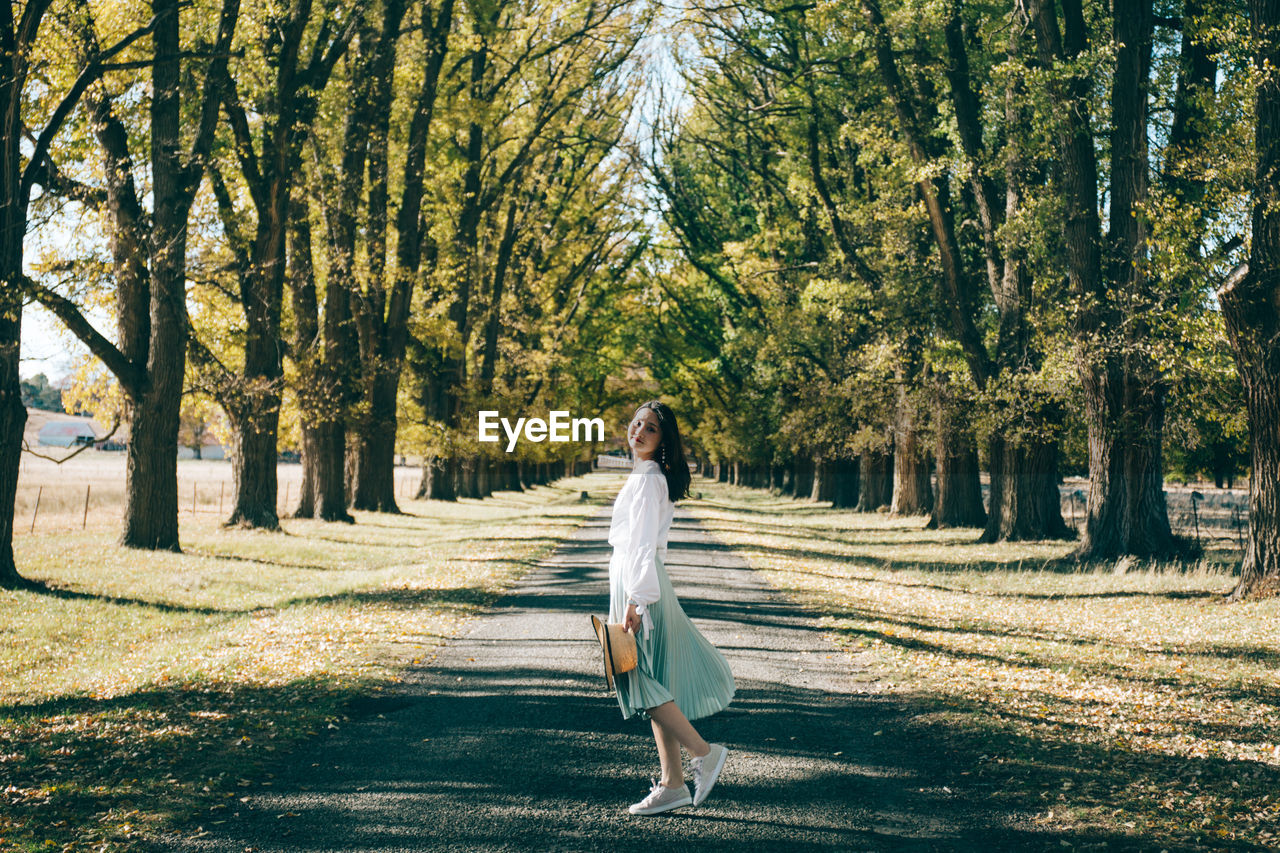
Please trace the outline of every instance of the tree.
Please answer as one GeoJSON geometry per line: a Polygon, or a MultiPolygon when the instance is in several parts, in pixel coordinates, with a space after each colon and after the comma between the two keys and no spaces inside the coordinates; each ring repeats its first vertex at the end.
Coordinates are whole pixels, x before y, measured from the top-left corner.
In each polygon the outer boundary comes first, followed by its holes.
{"type": "MultiPolygon", "coordinates": [[[[87,90],[88,118],[101,149],[105,188],[95,193],[67,183],[80,197],[100,199],[110,240],[117,293],[118,342],[112,343],[92,326],[75,303],[46,284],[31,282],[33,295],[64,322],[115,375],[127,395],[131,428],[126,471],[126,505],[121,543],[134,548],[179,549],[176,469],[178,429],[188,334],[186,299],[186,256],[188,215],[205,167],[216,124],[223,80],[239,11],[239,0],[222,0],[212,39],[188,29],[185,47],[179,0],[152,0],[153,18],[144,30],[151,35],[152,51],[136,63],[124,63],[125,73],[136,67],[149,70],[150,96],[147,100],[147,153],[152,210],[146,213],[135,183],[131,135],[114,110],[112,94],[102,82],[87,90]],[[205,58],[205,74],[200,78],[193,56],[205,58]]],[[[70,30],[83,65],[102,55],[92,9],[80,4],[71,15],[70,30]]]]}
{"type": "Polygon", "coordinates": [[[1029,7],[1041,63],[1054,70],[1048,89],[1059,116],[1056,129],[1060,164],[1067,263],[1075,309],[1074,325],[1089,437],[1089,492],[1085,534],[1077,554],[1086,558],[1106,558],[1124,554],[1167,557],[1178,550],[1169,525],[1163,493],[1162,443],[1167,383],[1145,348],[1157,299],[1147,272],[1148,223],[1143,211],[1149,192],[1148,106],[1154,19],[1151,0],[1123,0],[1114,5],[1112,17],[1116,55],[1110,90],[1109,232],[1104,236],[1099,208],[1100,173],[1091,116],[1092,82],[1088,67],[1092,33],[1080,0],[1063,0],[1061,24],[1053,0],[1033,0],[1029,7]]]}
{"type": "MultiPolygon", "coordinates": [[[[322,8],[317,23],[312,0],[296,0],[288,5],[270,7],[259,32],[245,40],[260,44],[263,52],[254,65],[265,70],[266,82],[261,91],[252,91],[232,78],[230,69],[224,68],[221,90],[239,173],[255,214],[251,238],[236,200],[217,160],[209,160],[210,177],[239,279],[239,303],[245,317],[241,374],[236,378],[195,335],[190,348],[202,370],[213,374],[211,385],[233,424],[233,468],[236,496],[228,524],[277,529],[277,441],[283,380],[281,316],[294,185],[302,171],[303,150],[316,116],[319,97],[355,32],[364,9],[322,8]]],[[[251,80],[260,75],[247,73],[241,76],[251,80]]],[[[398,18],[386,25],[399,28],[398,18]]]]}
{"type": "Polygon", "coordinates": [[[1250,252],[1248,259],[1234,270],[1218,292],[1228,336],[1244,388],[1250,435],[1250,526],[1238,584],[1232,595],[1233,599],[1273,594],[1280,588],[1280,206],[1280,75],[1280,3],[1275,0],[1252,0],[1250,26],[1256,89],[1254,114],[1256,157],[1254,169],[1250,252]]]}

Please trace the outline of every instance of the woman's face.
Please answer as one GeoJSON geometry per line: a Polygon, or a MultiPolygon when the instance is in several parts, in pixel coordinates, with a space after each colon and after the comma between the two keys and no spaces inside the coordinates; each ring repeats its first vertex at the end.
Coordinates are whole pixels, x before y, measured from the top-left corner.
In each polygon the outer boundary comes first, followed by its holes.
{"type": "Polygon", "coordinates": [[[637,459],[652,459],[660,446],[662,436],[656,412],[650,408],[645,408],[640,410],[633,419],[628,428],[628,443],[637,459]]]}

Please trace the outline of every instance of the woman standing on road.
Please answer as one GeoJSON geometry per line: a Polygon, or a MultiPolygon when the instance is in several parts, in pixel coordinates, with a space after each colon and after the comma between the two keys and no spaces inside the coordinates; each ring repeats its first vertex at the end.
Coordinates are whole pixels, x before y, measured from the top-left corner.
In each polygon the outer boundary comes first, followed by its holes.
{"type": "Polygon", "coordinates": [[[654,781],[648,796],[628,809],[632,814],[651,815],[691,804],[700,805],[714,786],[729,751],[721,744],[708,744],[689,722],[723,710],[734,696],[735,683],[726,658],[694,627],[676,597],[663,562],[674,509],[674,501],[687,496],[690,476],[673,411],[657,399],[639,407],[627,430],[634,461],[633,470],[616,499],[608,542],[615,547],[610,563],[610,623],[623,623],[636,636],[637,668],[614,678],[624,720],[637,714],[650,720],[661,763],[662,781],[654,781]],[[680,746],[689,751],[694,780],[693,796],[685,782],[680,746]]]}

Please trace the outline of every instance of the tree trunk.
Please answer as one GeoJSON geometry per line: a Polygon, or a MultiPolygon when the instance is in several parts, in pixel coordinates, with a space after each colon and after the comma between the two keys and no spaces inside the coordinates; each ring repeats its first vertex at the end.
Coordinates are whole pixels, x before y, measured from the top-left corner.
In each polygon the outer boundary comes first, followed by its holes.
{"type": "Polygon", "coordinates": [[[889,505],[892,497],[894,464],[893,459],[894,454],[892,450],[874,450],[866,449],[860,454],[859,467],[860,495],[856,509],[861,512],[873,512],[889,505]]]}
{"type": "Polygon", "coordinates": [[[937,462],[936,498],[929,527],[935,529],[959,527],[983,527],[988,519],[983,505],[978,456],[973,435],[952,400],[944,393],[939,395],[935,408],[935,454],[937,462]]]}
{"type": "MultiPolygon", "coordinates": [[[[155,0],[153,7],[156,22],[152,37],[155,53],[152,74],[151,130],[153,215],[150,236],[150,342],[146,365],[149,381],[135,390],[126,475],[126,506],[121,545],[150,549],[179,550],[177,514],[177,438],[189,330],[186,303],[186,255],[189,211],[196,187],[191,162],[182,162],[183,138],[179,99],[181,68],[178,0],[155,0]]],[[[200,163],[213,136],[207,111],[193,150],[193,162],[200,163]]],[[[219,37],[227,46],[234,24],[227,25],[226,13],[219,37]]],[[[214,99],[218,90],[216,86],[205,89],[214,99]]]]}
{"type": "Polygon", "coordinates": [[[929,515],[933,505],[931,466],[928,456],[919,446],[916,432],[909,432],[895,437],[892,495],[890,511],[894,515],[929,515]]]}
{"type": "Polygon", "coordinates": [[[1280,62],[1280,4],[1277,0],[1252,0],[1251,32],[1258,51],[1253,60],[1259,75],[1255,107],[1255,165],[1250,260],[1232,273],[1218,294],[1237,367],[1244,387],[1250,434],[1251,471],[1249,528],[1239,583],[1231,598],[1255,597],[1280,592],[1280,213],[1276,177],[1280,164],[1280,82],[1274,73],[1280,62]]]}
{"type": "Polygon", "coordinates": [[[373,379],[374,388],[368,396],[371,408],[358,444],[357,480],[353,485],[353,509],[392,513],[400,513],[395,497],[394,471],[396,430],[397,426],[396,411],[398,372],[393,377],[380,373],[373,379]]]}
{"type": "Polygon", "coordinates": [[[815,466],[813,458],[805,455],[796,458],[795,474],[793,479],[794,483],[794,498],[803,499],[809,497],[812,493],[812,488],[815,475],[815,466]]]}
{"type": "Polygon", "coordinates": [[[894,452],[892,497],[890,511],[895,516],[928,514],[933,506],[930,464],[927,453],[919,444],[915,403],[910,398],[907,387],[908,382],[915,382],[921,376],[918,367],[920,360],[917,347],[909,345],[897,372],[898,388],[894,427],[894,452]]]}
{"type": "Polygon", "coordinates": [[[835,488],[835,463],[825,458],[815,459],[814,468],[814,477],[809,497],[811,501],[832,501],[835,488]]]}
{"type": "Polygon", "coordinates": [[[991,510],[981,542],[1018,541],[1073,538],[1073,532],[1062,518],[1060,492],[1058,486],[1058,446],[1054,440],[1025,440],[1015,445],[996,432],[988,444],[991,461],[991,510]]]}
{"type": "Polygon", "coordinates": [[[319,504],[317,517],[325,521],[354,523],[354,518],[347,510],[345,482],[345,455],[347,440],[345,423],[339,417],[322,422],[319,432],[320,443],[319,447],[318,498],[319,504]]]}
{"type": "MultiPolygon", "coordinates": [[[[1162,439],[1165,405],[1165,383],[1143,347],[1151,329],[1139,315],[1124,323],[1126,348],[1122,354],[1098,358],[1088,351],[1082,359],[1090,454],[1090,488],[1084,539],[1078,552],[1080,557],[1109,559],[1124,554],[1167,558],[1179,551],[1168,522],[1163,490],[1162,439]]],[[[1118,0],[1114,8],[1115,36],[1119,45],[1112,91],[1112,190],[1109,277],[1130,298],[1145,299],[1149,290],[1144,265],[1147,241],[1146,217],[1135,214],[1147,197],[1148,177],[1147,112],[1152,30],[1151,0],[1118,0]]],[[[1119,331],[1122,308],[1110,307],[1097,319],[1119,331]]],[[[1086,336],[1098,330],[1093,324],[1084,329],[1086,336]]]]}
{"type": "MultiPolygon", "coordinates": [[[[1244,387],[1250,434],[1249,525],[1239,582],[1231,598],[1258,597],[1280,593],[1280,274],[1280,238],[1280,216],[1255,213],[1254,235],[1265,227],[1274,232],[1266,235],[1271,245],[1259,248],[1256,235],[1253,255],[1267,263],[1268,279],[1256,278],[1247,270],[1235,277],[1219,293],[1236,362],[1244,387]]],[[[1280,147],[1280,95],[1269,93],[1274,100],[1268,105],[1276,112],[1268,118],[1277,138],[1266,140],[1272,148],[1280,147]]],[[[1274,188],[1260,199],[1274,198],[1274,188]]],[[[1259,95],[1259,112],[1263,107],[1263,95],[1259,95]]],[[[1258,145],[1261,151],[1264,143],[1260,137],[1258,145]]],[[[1280,11],[1274,20],[1280,25],[1280,11]]]]}
{"type": "Polygon", "coordinates": [[[838,459],[833,464],[832,472],[833,486],[831,494],[832,508],[852,508],[857,505],[859,494],[859,465],[856,460],[838,459]]]}
{"type": "Polygon", "coordinates": [[[354,519],[347,510],[345,459],[348,392],[343,378],[349,373],[349,292],[335,275],[326,284],[322,341],[319,305],[316,297],[309,206],[299,192],[291,206],[289,266],[287,280],[291,290],[295,329],[292,359],[298,372],[296,391],[301,414],[303,480],[301,500],[293,517],[352,523],[354,519]]]}
{"type": "Polygon", "coordinates": [[[462,458],[460,468],[460,474],[459,497],[468,498],[480,498],[478,486],[478,466],[479,460],[477,456],[470,454],[462,458]]]}
{"type": "MultiPolygon", "coordinates": [[[[22,441],[27,414],[21,399],[19,372],[20,332],[22,304],[19,271],[11,268],[0,286],[5,289],[0,294],[0,588],[11,589],[26,585],[26,581],[18,574],[12,547],[17,484],[20,467],[22,441]]],[[[0,243],[17,243],[20,254],[20,231],[16,237],[0,235],[0,243]]],[[[8,245],[6,257],[13,258],[14,246],[8,245]]]]}
{"type": "Polygon", "coordinates": [[[424,460],[422,479],[417,496],[420,499],[456,501],[458,497],[457,484],[457,458],[453,456],[446,457],[428,457],[424,460]]]}
{"type": "Polygon", "coordinates": [[[177,437],[180,394],[152,390],[132,405],[133,420],[127,450],[126,485],[126,503],[121,544],[129,547],[179,551],[177,477],[177,437]]]}
{"type": "Polygon", "coordinates": [[[299,502],[297,508],[292,515],[295,518],[314,518],[317,513],[317,499],[320,464],[320,439],[318,426],[310,424],[304,419],[300,425],[301,443],[301,462],[302,476],[299,492],[299,502]]]}
{"type": "Polygon", "coordinates": [[[236,495],[234,508],[226,524],[267,529],[279,529],[278,509],[277,448],[279,410],[279,398],[275,397],[274,404],[268,401],[259,406],[254,404],[260,395],[246,394],[246,409],[234,413],[232,469],[236,495]]]}

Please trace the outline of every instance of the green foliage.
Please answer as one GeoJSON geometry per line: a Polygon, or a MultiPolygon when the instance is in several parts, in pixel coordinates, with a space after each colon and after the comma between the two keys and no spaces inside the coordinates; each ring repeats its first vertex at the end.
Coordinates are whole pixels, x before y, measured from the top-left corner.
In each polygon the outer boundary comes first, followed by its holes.
{"type": "Polygon", "coordinates": [[[45,374],[39,373],[27,380],[21,380],[20,385],[22,402],[25,407],[57,412],[63,412],[62,389],[51,385],[45,374]]]}

